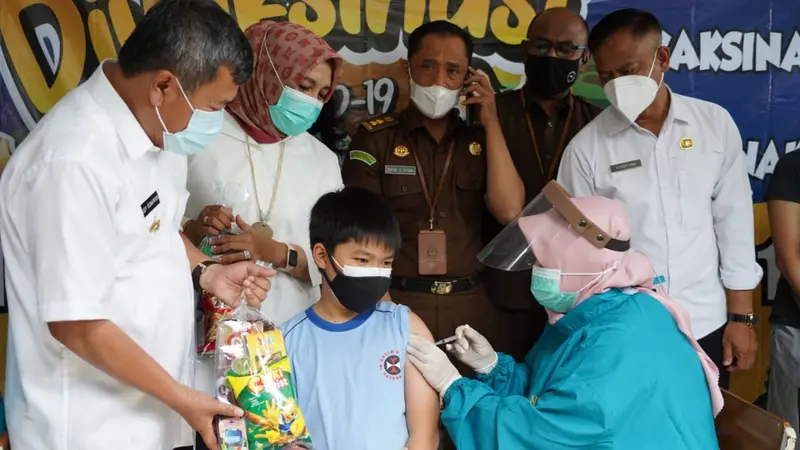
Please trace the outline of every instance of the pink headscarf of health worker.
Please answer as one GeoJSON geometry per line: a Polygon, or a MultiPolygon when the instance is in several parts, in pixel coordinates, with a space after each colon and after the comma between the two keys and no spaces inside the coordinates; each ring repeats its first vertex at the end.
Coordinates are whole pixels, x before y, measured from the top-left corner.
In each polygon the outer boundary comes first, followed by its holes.
{"type": "Polygon", "coordinates": [[[245,34],[253,49],[255,69],[253,75],[240,89],[234,100],[227,108],[247,134],[260,144],[275,143],[286,138],[287,134],[278,129],[270,115],[269,106],[275,106],[283,93],[284,84],[289,88],[297,88],[305,76],[319,64],[329,62],[332,67],[331,89],[322,102],[330,100],[340,79],[343,67],[343,62],[340,56],[329,46],[325,40],[302,26],[289,22],[261,21],[247,28],[245,34]]]}
{"type": "MultiPolygon", "coordinates": [[[[723,398],[718,383],[720,371],[698,344],[691,331],[688,312],[653,283],[655,273],[649,259],[643,254],[630,249],[629,242],[631,233],[629,217],[622,203],[603,197],[572,198],[557,182],[551,181],[539,196],[528,205],[518,219],[507,227],[479,256],[485,264],[504,270],[519,270],[526,265],[529,271],[534,260],[537,266],[553,272],[560,285],[558,290],[562,293],[578,293],[574,301],[566,310],[566,314],[591,296],[615,288],[636,290],[655,298],[668,310],[697,353],[705,374],[711,397],[714,417],[722,410],[723,398]]],[[[557,322],[564,314],[545,307],[551,323],[557,322]]]]}

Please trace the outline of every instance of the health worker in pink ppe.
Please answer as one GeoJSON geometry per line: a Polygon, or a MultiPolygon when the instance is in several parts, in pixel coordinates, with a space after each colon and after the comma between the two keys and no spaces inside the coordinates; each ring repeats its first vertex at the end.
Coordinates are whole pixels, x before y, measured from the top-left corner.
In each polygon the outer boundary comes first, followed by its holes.
{"type": "Polygon", "coordinates": [[[692,336],[686,311],[653,285],[654,270],[646,256],[630,249],[630,220],[621,202],[601,197],[573,198],[554,180],[478,256],[484,264],[503,270],[532,270],[532,295],[546,308],[550,323],[523,363],[517,363],[511,356],[495,352],[488,340],[467,325],[457,328],[455,341],[446,347],[455,357],[475,370],[476,379],[462,378],[443,350],[431,343],[412,336],[408,349],[409,359],[440,394],[443,408],[441,419],[459,450],[554,450],[583,448],[625,450],[677,450],[718,449],[713,419],[723,406],[717,369],[692,336]]]}

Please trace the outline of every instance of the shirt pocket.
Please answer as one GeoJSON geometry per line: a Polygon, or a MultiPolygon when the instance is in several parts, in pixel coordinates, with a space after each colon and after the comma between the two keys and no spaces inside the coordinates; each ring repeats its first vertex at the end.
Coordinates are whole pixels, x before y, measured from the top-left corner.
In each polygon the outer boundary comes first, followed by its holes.
{"type": "Polygon", "coordinates": [[[168,229],[171,230],[179,229],[185,212],[187,203],[190,193],[185,189],[180,189],[175,193],[175,197],[170,206],[170,210],[165,212],[165,218],[169,218],[170,222],[162,224],[164,225],[168,225],[168,229]]]}
{"type": "Polygon", "coordinates": [[[723,149],[715,145],[706,146],[702,145],[695,147],[686,151],[682,150],[673,155],[672,162],[678,170],[679,201],[681,216],[681,225],[693,230],[708,228],[712,225],[711,204],[712,195],[720,174],[723,162],[723,149]]]}
{"type": "Polygon", "coordinates": [[[486,187],[486,180],[485,165],[476,163],[477,161],[458,169],[455,175],[458,205],[464,220],[471,220],[482,216],[485,203],[484,199],[486,187]]]}
{"type": "Polygon", "coordinates": [[[118,262],[123,266],[128,262],[135,260],[141,257],[146,257],[147,250],[154,239],[156,234],[160,228],[160,221],[156,218],[163,205],[156,206],[146,217],[139,203],[145,200],[129,194],[125,194],[117,208],[114,217],[115,227],[117,231],[118,246],[119,250],[117,256],[118,262]]]}
{"type": "Polygon", "coordinates": [[[425,199],[422,193],[422,188],[418,174],[407,175],[403,174],[386,174],[384,173],[381,180],[383,193],[389,202],[391,208],[401,226],[401,230],[405,230],[410,225],[420,224],[428,219],[429,208],[425,199]]]}
{"type": "Polygon", "coordinates": [[[149,195],[136,195],[130,192],[124,193],[118,205],[115,216],[116,227],[121,235],[136,238],[147,237],[150,233],[150,229],[154,222],[161,214],[164,208],[160,198],[155,197],[155,190],[149,195]],[[149,207],[146,203],[150,203],[149,207]]]}

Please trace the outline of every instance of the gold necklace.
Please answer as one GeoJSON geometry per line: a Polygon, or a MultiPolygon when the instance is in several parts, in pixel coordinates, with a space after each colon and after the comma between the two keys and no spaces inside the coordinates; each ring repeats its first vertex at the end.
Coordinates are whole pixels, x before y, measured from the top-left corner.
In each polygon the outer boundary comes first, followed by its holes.
{"type": "Polygon", "coordinates": [[[271,198],[266,214],[261,208],[261,203],[259,197],[255,170],[250,147],[250,138],[246,134],[246,146],[253,184],[256,203],[259,218],[257,222],[251,225],[265,235],[267,239],[271,239],[274,234],[273,230],[268,223],[277,197],[277,193],[282,170],[282,166],[285,152],[285,139],[280,145],[280,150],[278,164],[271,198]]]}

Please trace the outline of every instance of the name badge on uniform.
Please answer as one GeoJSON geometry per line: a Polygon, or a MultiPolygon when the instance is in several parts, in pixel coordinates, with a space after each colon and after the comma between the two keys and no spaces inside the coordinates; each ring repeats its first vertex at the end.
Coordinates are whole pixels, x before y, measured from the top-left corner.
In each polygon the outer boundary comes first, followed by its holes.
{"type": "Polygon", "coordinates": [[[385,165],[385,174],[390,175],[409,175],[413,176],[417,174],[416,166],[391,165],[385,165]]]}
{"type": "Polygon", "coordinates": [[[622,163],[616,164],[610,166],[610,173],[614,173],[623,171],[637,168],[642,167],[642,162],[638,159],[622,163]]]}
{"type": "Polygon", "coordinates": [[[157,191],[154,191],[148,198],[145,202],[141,204],[141,210],[145,218],[160,204],[160,200],[157,191]]]}

